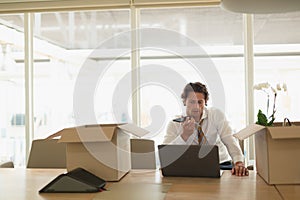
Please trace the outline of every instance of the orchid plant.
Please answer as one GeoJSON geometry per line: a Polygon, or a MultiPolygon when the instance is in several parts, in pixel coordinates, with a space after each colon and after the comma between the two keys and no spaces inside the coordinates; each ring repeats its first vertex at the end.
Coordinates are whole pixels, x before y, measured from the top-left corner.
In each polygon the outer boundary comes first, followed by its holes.
{"type": "Polygon", "coordinates": [[[267,115],[266,115],[259,109],[257,116],[257,120],[256,124],[262,125],[265,126],[272,126],[275,119],[276,107],[276,99],[278,91],[282,91],[286,92],[287,91],[287,87],[285,83],[281,84],[277,83],[276,88],[272,87],[269,83],[265,82],[267,83],[261,83],[256,85],[255,84],[253,88],[256,90],[260,90],[267,94],[267,99],[267,115]],[[273,102],[273,107],[271,115],[268,117],[269,108],[270,100],[270,92],[272,92],[274,97],[273,102]]]}

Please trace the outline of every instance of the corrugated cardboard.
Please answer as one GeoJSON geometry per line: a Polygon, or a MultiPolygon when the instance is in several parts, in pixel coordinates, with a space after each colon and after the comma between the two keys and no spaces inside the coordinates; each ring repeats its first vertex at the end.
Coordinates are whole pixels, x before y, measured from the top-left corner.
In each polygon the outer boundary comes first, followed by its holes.
{"type": "Polygon", "coordinates": [[[251,135],[255,134],[256,165],[258,174],[269,184],[300,184],[300,127],[300,123],[296,122],[291,126],[284,126],[280,123],[276,123],[271,127],[266,127],[254,124],[250,125],[244,129],[234,135],[236,137],[241,140],[245,139],[251,135]]]}
{"type": "Polygon", "coordinates": [[[66,158],[66,162],[67,170],[70,171],[78,167],[81,167],[107,181],[118,181],[131,169],[130,148],[130,137],[127,133],[133,134],[136,136],[141,137],[147,133],[147,131],[131,124],[120,125],[118,124],[108,124],[104,125],[88,125],[63,129],[49,137],[61,136],[58,142],[67,143],[66,158]]]}

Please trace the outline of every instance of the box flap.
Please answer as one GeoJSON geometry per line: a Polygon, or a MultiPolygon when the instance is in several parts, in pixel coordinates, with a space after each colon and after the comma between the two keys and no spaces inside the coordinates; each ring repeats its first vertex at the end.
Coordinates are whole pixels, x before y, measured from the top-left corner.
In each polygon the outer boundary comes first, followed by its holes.
{"type": "Polygon", "coordinates": [[[243,140],[249,137],[259,131],[265,128],[266,127],[259,125],[255,124],[251,124],[249,125],[245,128],[241,130],[235,134],[234,133],[234,137],[238,138],[239,140],[243,140]]]}
{"type": "Polygon", "coordinates": [[[61,138],[59,137],[61,137],[62,130],[59,130],[59,131],[55,133],[50,135],[51,136],[46,137],[45,140],[48,140],[53,139],[57,137],[61,138]]]}
{"type": "Polygon", "coordinates": [[[127,124],[119,125],[118,128],[119,128],[134,135],[138,137],[142,137],[148,133],[149,133],[149,131],[139,127],[134,124],[129,123],[127,124]]]}
{"type": "Polygon", "coordinates": [[[115,124],[109,124],[105,125],[88,125],[77,127],[71,128],[67,128],[62,130],[55,134],[57,135],[61,135],[59,142],[73,143],[76,142],[99,142],[110,141],[112,138],[117,127],[117,125],[115,124]]]}
{"type": "Polygon", "coordinates": [[[300,138],[300,126],[279,126],[275,127],[267,127],[268,130],[273,140],[274,139],[293,139],[300,138]]]}

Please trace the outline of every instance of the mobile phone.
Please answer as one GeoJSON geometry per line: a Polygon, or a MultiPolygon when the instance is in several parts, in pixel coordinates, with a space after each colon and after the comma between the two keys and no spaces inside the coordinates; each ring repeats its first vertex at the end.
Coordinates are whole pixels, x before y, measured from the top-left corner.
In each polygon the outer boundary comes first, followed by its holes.
{"type": "Polygon", "coordinates": [[[183,117],[178,118],[172,120],[175,122],[176,122],[180,123],[185,121],[187,117],[188,116],[185,116],[183,117]]]}

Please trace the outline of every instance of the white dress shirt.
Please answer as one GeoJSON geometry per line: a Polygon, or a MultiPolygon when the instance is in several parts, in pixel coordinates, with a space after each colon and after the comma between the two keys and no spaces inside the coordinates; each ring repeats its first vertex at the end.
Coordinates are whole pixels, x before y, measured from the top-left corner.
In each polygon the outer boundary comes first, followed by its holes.
{"type": "MultiPolygon", "coordinates": [[[[219,110],[215,108],[207,108],[205,107],[203,111],[202,117],[200,121],[203,119],[202,125],[202,129],[209,144],[213,145],[217,145],[219,149],[219,155],[220,163],[227,161],[233,160],[235,164],[238,160],[244,162],[244,157],[241,150],[237,139],[233,137],[231,128],[224,114],[219,110]]],[[[181,123],[171,121],[168,125],[166,134],[164,138],[164,144],[198,144],[197,132],[196,128],[192,135],[185,142],[181,136],[183,130],[181,124],[181,123]]]]}

